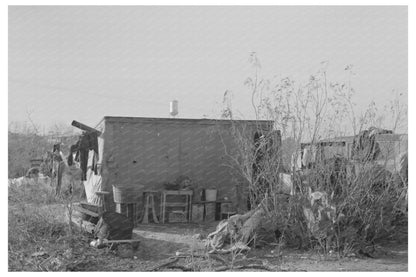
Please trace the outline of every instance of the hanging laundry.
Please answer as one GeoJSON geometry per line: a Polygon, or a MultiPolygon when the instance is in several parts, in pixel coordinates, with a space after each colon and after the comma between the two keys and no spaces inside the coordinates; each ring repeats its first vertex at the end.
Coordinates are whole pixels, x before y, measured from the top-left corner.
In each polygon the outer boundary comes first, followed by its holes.
{"type": "Polygon", "coordinates": [[[71,146],[70,150],[70,154],[68,158],[68,165],[73,165],[73,153],[76,152],[75,160],[79,162],[82,173],[81,180],[84,181],[86,180],[88,165],[89,153],[90,149],[94,151],[93,165],[92,163],[91,167],[96,175],[97,174],[98,146],[98,140],[97,135],[95,132],[85,133],[81,136],[76,144],[71,146]]]}
{"type": "Polygon", "coordinates": [[[97,176],[98,172],[97,169],[98,155],[94,150],[89,150],[87,166],[87,172],[90,168],[97,176]]]}
{"type": "Polygon", "coordinates": [[[67,159],[67,162],[69,166],[73,165],[74,159],[73,155],[78,151],[78,141],[77,143],[73,145],[70,147],[70,151],[67,159]]]}

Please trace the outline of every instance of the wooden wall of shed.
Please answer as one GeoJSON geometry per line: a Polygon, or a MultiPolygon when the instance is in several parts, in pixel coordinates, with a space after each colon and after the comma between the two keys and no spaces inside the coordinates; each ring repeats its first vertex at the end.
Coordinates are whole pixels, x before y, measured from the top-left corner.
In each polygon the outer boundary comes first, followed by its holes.
{"type": "MultiPolygon", "coordinates": [[[[200,191],[205,188],[214,188],[218,189],[217,200],[227,196],[238,210],[244,210],[246,203],[245,197],[242,196],[245,186],[238,174],[229,167],[230,161],[225,152],[224,147],[225,144],[229,153],[233,153],[235,145],[230,129],[231,125],[220,124],[216,125],[200,125],[187,122],[169,123],[156,123],[107,122],[104,135],[103,176],[103,188],[112,192],[112,185],[119,185],[129,187],[144,185],[144,190],[163,190],[163,183],[172,183],[181,175],[190,177],[194,185],[194,201],[200,200],[200,191]]],[[[247,133],[252,137],[256,129],[256,125],[246,126],[247,133]]],[[[114,205],[112,197],[108,197],[109,205],[113,210],[114,205]]]]}

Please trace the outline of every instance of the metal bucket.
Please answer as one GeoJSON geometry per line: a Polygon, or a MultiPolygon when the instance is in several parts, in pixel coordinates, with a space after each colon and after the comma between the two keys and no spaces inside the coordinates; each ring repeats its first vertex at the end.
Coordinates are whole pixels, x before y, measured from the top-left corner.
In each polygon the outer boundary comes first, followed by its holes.
{"type": "Polygon", "coordinates": [[[143,185],[127,186],[117,185],[113,185],[113,194],[114,202],[117,203],[137,203],[142,195],[144,186],[143,185]]]}

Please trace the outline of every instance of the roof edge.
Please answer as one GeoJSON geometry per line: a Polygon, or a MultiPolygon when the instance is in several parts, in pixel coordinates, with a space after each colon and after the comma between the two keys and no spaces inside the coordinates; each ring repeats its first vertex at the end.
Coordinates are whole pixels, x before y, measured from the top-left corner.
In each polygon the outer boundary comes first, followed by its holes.
{"type": "Polygon", "coordinates": [[[110,116],[104,116],[98,125],[102,123],[103,121],[117,123],[115,122],[124,123],[161,123],[166,122],[175,123],[188,123],[211,124],[229,124],[232,122],[243,122],[251,124],[258,124],[262,125],[267,124],[273,124],[273,120],[240,120],[218,119],[209,119],[201,118],[203,119],[180,118],[162,118],[140,117],[132,117],[110,116]]]}

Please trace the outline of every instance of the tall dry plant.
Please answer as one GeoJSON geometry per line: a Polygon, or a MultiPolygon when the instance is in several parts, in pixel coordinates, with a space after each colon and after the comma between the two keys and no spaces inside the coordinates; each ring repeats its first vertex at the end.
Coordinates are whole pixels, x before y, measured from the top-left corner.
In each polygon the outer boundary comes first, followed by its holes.
{"type": "MultiPolygon", "coordinates": [[[[316,160],[311,168],[300,172],[295,166],[291,167],[291,179],[292,187],[288,189],[283,179],[282,155],[284,144],[276,143],[276,130],[271,131],[258,129],[261,139],[254,143],[253,134],[239,125],[234,124],[232,129],[237,148],[233,153],[227,152],[231,165],[240,175],[247,185],[249,206],[254,207],[264,200],[267,219],[277,231],[279,241],[299,241],[304,245],[316,244],[326,249],[336,248],[341,254],[365,243],[372,243],[386,235],[391,235],[394,229],[397,207],[407,200],[407,177],[400,173],[391,174],[381,166],[373,161],[362,161],[358,163],[345,158],[333,158],[316,160]],[[327,198],[329,210],[322,213],[328,217],[325,224],[316,232],[311,232],[304,211],[305,207],[312,210],[316,208],[310,201],[310,194],[315,191],[322,192],[327,198]]],[[[371,126],[388,128],[385,119],[378,110],[375,103],[371,103],[365,113],[358,115],[353,100],[354,90],[352,86],[352,65],[345,67],[348,78],[347,82],[330,82],[327,78],[327,63],[322,63],[319,71],[310,77],[306,84],[299,84],[289,78],[277,80],[268,80],[261,75],[261,66],[256,54],[252,53],[249,58],[253,68],[253,77],[248,78],[245,83],[251,93],[251,102],[257,120],[265,119],[274,121],[274,129],[278,129],[283,140],[290,139],[300,146],[300,142],[309,142],[313,145],[322,139],[348,135],[358,135],[360,131],[371,126]]],[[[389,129],[396,130],[406,118],[406,108],[397,100],[393,100],[390,109],[385,107],[384,114],[389,111],[392,125],[389,129]]],[[[235,119],[231,104],[230,93],[225,93],[222,118],[235,119]]],[[[292,157],[294,162],[298,160],[299,151],[294,151],[292,157]]]]}

